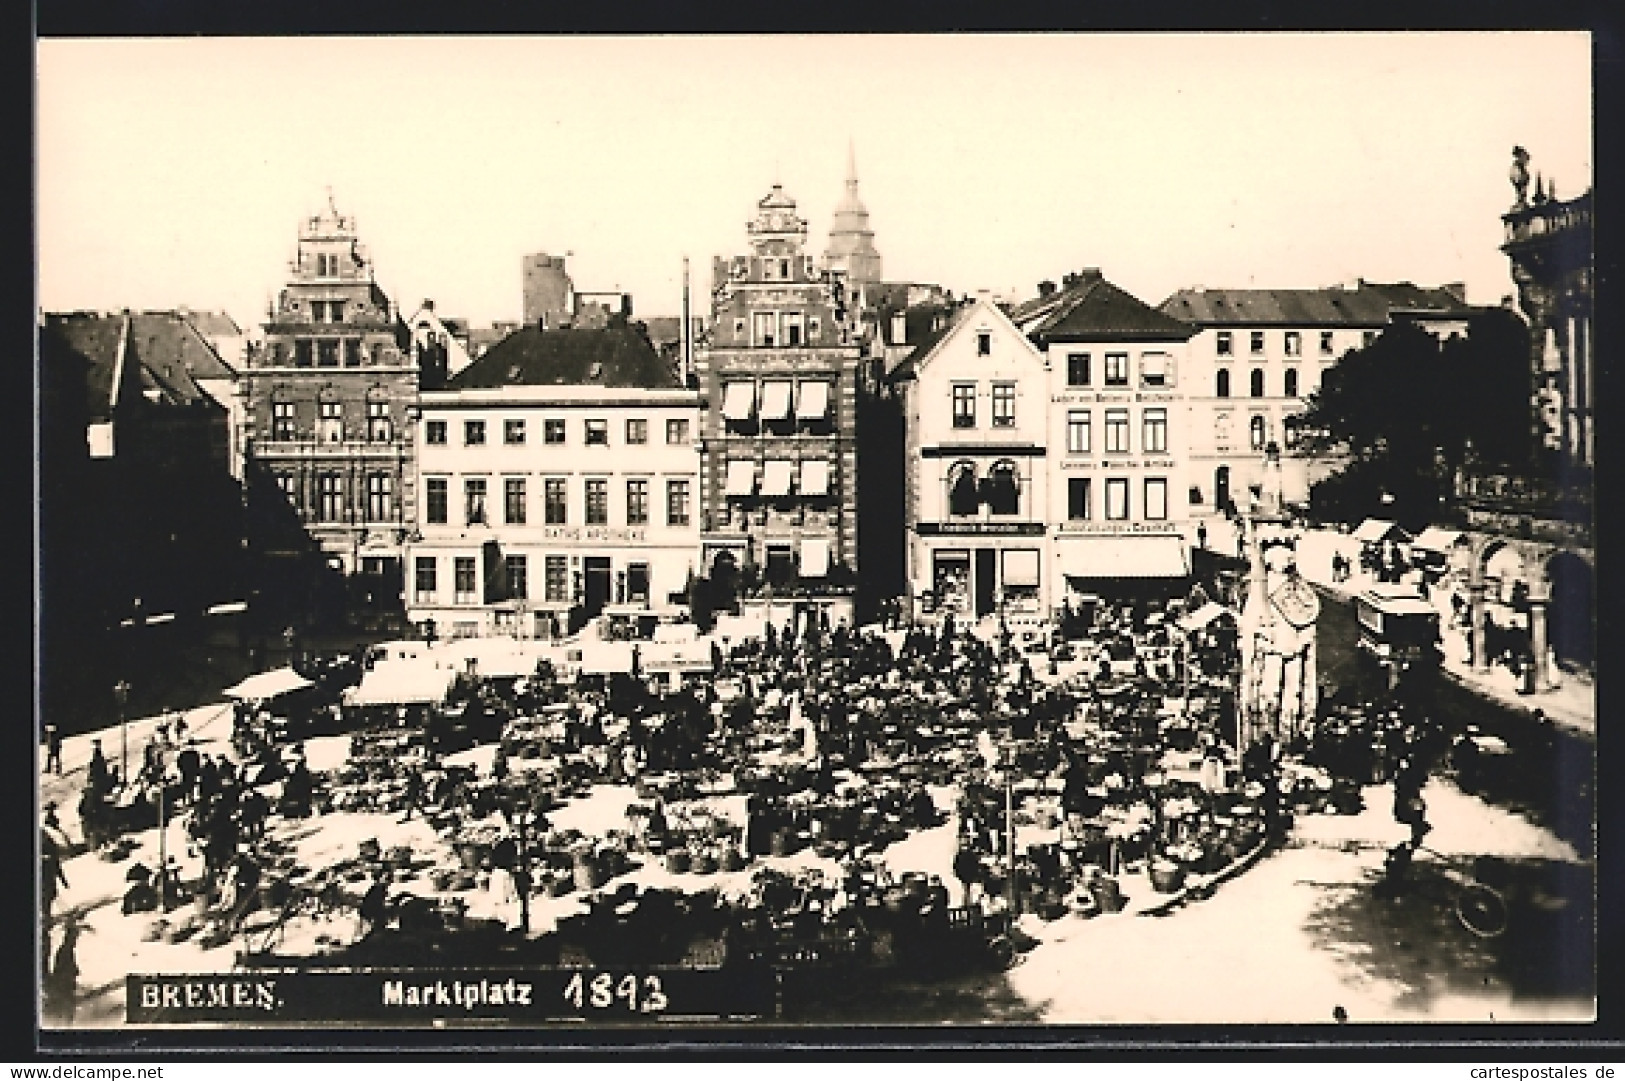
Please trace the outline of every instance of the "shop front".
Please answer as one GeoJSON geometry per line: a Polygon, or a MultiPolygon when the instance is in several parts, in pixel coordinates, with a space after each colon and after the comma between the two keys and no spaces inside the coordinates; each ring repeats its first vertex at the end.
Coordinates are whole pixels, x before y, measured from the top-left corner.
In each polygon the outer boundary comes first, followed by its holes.
{"type": "Polygon", "coordinates": [[[916,617],[934,620],[948,614],[974,620],[995,616],[1040,619],[1048,605],[1043,571],[1045,542],[1042,523],[974,523],[982,528],[973,532],[953,528],[961,523],[922,523],[916,530],[917,559],[913,584],[916,617]]]}

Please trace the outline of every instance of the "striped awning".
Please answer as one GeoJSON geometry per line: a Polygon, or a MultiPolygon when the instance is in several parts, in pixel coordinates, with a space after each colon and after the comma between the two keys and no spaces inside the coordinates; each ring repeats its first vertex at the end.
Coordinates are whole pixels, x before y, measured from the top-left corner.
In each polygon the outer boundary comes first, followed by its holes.
{"type": "Polygon", "coordinates": [[[797,419],[821,419],[828,415],[830,400],[830,383],[820,380],[818,381],[804,381],[800,384],[796,410],[797,419]]]}
{"type": "Polygon", "coordinates": [[[750,419],[755,407],[755,382],[742,382],[729,382],[725,388],[723,408],[723,415],[725,419],[733,421],[742,421],[750,419]]]}
{"type": "Polygon", "coordinates": [[[790,414],[792,384],[787,381],[769,381],[763,383],[761,414],[763,421],[780,421],[788,418],[790,414]]]}
{"type": "Polygon", "coordinates": [[[755,491],[756,471],[755,463],[750,460],[732,460],[728,462],[727,479],[725,491],[726,496],[749,496],[755,491]]]}
{"type": "Polygon", "coordinates": [[[824,496],[829,494],[830,465],[827,460],[819,459],[802,461],[799,488],[801,494],[807,496],[824,496]]]}
{"type": "Polygon", "coordinates": [[[769,460],[765,464],[762,492],[763,497],[776,497],[789,495],[794,469],[794,463],[787,460],[769,460]]]}

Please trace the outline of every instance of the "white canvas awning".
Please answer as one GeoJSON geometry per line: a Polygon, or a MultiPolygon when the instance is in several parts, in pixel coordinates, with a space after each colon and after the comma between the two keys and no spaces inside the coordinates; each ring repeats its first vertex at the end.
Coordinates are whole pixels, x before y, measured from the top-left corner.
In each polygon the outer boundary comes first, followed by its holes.
{"type": "Polygon", "coordinates": [[[1428,526],[1412,541],[1413,547],[1448,555],[1456,545],[1462,541],[1464,535],[1461,531],[1450,530],[1435,526],[1428,526]]]}
{"type": "Polygon", "coordinates": [[[1069,540],[1059,546],[1062,572],[1068,579],[1161,578],[1179,578],[1189,574],[1181,538],[1171,536],[1105,537],[1069,540]]]}
{"type": "Polygon", "coordinates": [[[788,496],[794,471],[794,463],[787,460],[770,460],[765,463],[762,493],[764,497],[788,496]]]}
{"type": "Polygon", "coordinates": [[[241,700],[263,701],[312,686],[312,682],[289,667],[283,667],[250,676],[223,692],[228,697],[241,700]]]}
{"type": "Polygon", "coordinates": [[[829,492],[830,466],[827,460],[816,459],[802,461],[799,485],[800,494],[807,496],[826,496],[829,492]]]}
{"type": "Polygon", "coordinates": [[[1354,539],[1364,544],[1376,544],[1388,539],[1403,540],[1406,536],[1405,532],[1394,521],[1371,518],[1367,518],[1353,533],[1354,539]]]}
{"type": "Polygon", "coordinates": [[[1213,602],[1208,602],[1195,610],[1181,617],[1177,622],[1179,628],[1187,633],[1205,628],[1215,620],[1230,613],[1229,610],[1220,604],[1213,602]]]}
{"type": "Polygon", "coordinates": [[[728,465],[725,495],[730,496],[749,496],[755,491],[756,471],[755,462],[748,460],[729,460],[728,465]]]}
{"type": "Polygon", "coordinates": [[[827,575],[831,558],[830,543],[827,538],[807,538],[801,541],[800,556],[800,576],[804,578],[821,578],[827,575]]]}
{"type": "Polygon", "coordinates": [[[456,674],[455,669],[436,667],[423,661],[380,664],[365,674],[360,684],[345,691],[344,698],[347,703],[358,706],[393,705],[437,703],[443,700],[456,674]]]}
{"type": "Polygon", "coordinates": [[[800,384],[796,412],[798,419],[821,419],[828,415],[830,400],[830,383],[821,381],[805,381],[800,384]]]}
{"type": "Polygon", "coordinates": [[[743,421],[751,418],[755,406],[755,384],[751,382],[732,382],[726,384],[723,407],[723,415],[728,421],[743,421]]]}
{"type": "Polygon", "coordinates": [[[771,381],[763,383],[761,414],[763,420],[770,421],[784,420],[790,416],[792,385],[789,381],[771,381]]]}
{"type": "Polygon", "coordinates": [[[1002,552],[1003,570],[1003,582],[1004,586],[1035,587],[1040,584],[1039,549],[1012,549],[1002,552]]]}

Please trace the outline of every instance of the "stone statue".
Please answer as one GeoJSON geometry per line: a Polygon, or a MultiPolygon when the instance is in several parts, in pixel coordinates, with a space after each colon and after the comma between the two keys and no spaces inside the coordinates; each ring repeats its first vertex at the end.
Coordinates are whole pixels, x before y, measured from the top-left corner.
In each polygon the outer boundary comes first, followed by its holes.
{"type": "Polygon", "coordinates": [[[1529,183],[1529,173],[1527,167],[1529,155],[1525,149],[1516,145],[1513,149],[1513,164],[1510,171],[1510,180],[1516,192],[1515,209],[1524,209],[1527,205],[1527,191],[1529,183]]]}

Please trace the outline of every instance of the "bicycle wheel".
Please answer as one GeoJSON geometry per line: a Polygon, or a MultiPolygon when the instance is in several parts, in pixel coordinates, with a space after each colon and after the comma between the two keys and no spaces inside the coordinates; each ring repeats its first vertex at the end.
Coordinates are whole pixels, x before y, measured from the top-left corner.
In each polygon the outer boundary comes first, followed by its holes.
{"type": "Polygon", "coordinates": [[[1475,882],[1464,887],[1457,896],[1455,910],[1458,919],[1465,928],[1478,937],[1485,938],[1497,937],[1506,930],[1508,919],[1507,905],[1502,895],[1493,888],[1475,882]]]}

